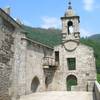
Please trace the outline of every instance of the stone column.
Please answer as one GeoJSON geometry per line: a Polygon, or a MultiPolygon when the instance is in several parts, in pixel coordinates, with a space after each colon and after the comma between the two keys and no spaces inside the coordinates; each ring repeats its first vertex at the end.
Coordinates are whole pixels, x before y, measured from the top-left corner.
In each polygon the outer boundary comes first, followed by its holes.
{"type": "Polygon", "coordinates": [[[19,99],[21,95],[25,95],[25,86],[26,88],[25,83],[25,74],[26,66],[25,68],[26,62],[26,53],[27,41],[24,39],[21,38],[25,37],[25,34],[21,33],[17,31],[15,34],[14,49],[15,53],[14,51],[14,60],[13,71],[13,75],[12,73],[13,77],[12,90],[11,92],[12,96],[12,100],[18,100],[18,97],[19,99]]]}
{"type": "Polygon", "coordinates": [[[27,40],[23,39],[21,39],[21,43],[20,47],[21,45],[20,50],[20,65],[18,71],[18,85],[19,91],[18,89],[19,92],[18,93],[21,97],[21,95],[25,95],[25,94],[26,90],[25,92],[26,84],[26,77],[25,79],[26,75],[25,77],[26,73],[26,58],[27,50],[26,52],[27,48],[27,40]]]}

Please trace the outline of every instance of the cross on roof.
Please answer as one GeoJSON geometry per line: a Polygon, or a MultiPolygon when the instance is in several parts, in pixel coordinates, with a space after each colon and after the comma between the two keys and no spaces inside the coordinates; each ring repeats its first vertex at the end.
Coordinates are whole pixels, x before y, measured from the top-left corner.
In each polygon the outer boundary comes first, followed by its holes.
{"type": "Polygon", "coordinates": [[[72,9],[71,2],[71,0],[69,0],[68,4],[68,6],[69,4],[68,9],[72,9]]]}

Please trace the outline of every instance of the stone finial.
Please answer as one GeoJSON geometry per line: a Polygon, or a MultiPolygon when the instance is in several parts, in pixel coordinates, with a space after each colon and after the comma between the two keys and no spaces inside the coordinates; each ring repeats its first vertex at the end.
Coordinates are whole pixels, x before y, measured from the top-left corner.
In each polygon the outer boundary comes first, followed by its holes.
{"type": "Polygon", "coordinates": [[[71,0],[69,0],[68,4],[68,6],[69,4],[68,9],[72,9],[71,2],[71,0]]]}
{"type": "Polygon", "coordinates": [[[20,19],[18,18],[14,20],[16,21],[16,22],[21,25],[22,23],[20,19]]]}
{"type": "Polygon", "coordinates": [[[67,12],[66,10],[65,15],[66,17],[75,16],[75,13],[73,9],[72,10],[72,5],[71,0],[69,0],[68,5],[67,12]]]}
{"type": "Polygon", "coordinates": [[[11,9],[8,5],[8,7],[3,8],[4,11],[9,15],[10,15],[10,11],[11,9]]]}

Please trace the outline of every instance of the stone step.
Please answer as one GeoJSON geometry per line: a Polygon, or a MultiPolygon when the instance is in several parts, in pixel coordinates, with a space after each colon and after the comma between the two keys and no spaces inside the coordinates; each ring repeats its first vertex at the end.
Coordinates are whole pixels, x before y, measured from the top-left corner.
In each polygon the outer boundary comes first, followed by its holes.
{"type": "Polygon", "coordinates": [[[55,91],[51,91],[53,92],[48,92],[34,93],[29,95],[23,96],[19,99],[22,100],[95,100],[94,97],[93,93],[91,92],[74,92],[60,91],[61,92],[57,91],[59,92],[55,91]]]}

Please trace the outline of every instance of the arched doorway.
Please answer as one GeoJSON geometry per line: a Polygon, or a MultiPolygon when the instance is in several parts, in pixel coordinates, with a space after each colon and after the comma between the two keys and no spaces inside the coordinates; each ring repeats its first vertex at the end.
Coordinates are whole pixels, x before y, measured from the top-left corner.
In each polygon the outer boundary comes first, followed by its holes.
{"type": "Polygon", "coordinates": [[[40,83],[38,77],[34,77],[31,84],[31,90],[32,92],[36,92],[40,83]]]}
{"type": "Polygon", "coordinates": [[[72,75],[69,75],[66,80],[67,87],[67,91],[71,91],[71,87],[77,85],[77,80],[76,76],[72,75]]]}

